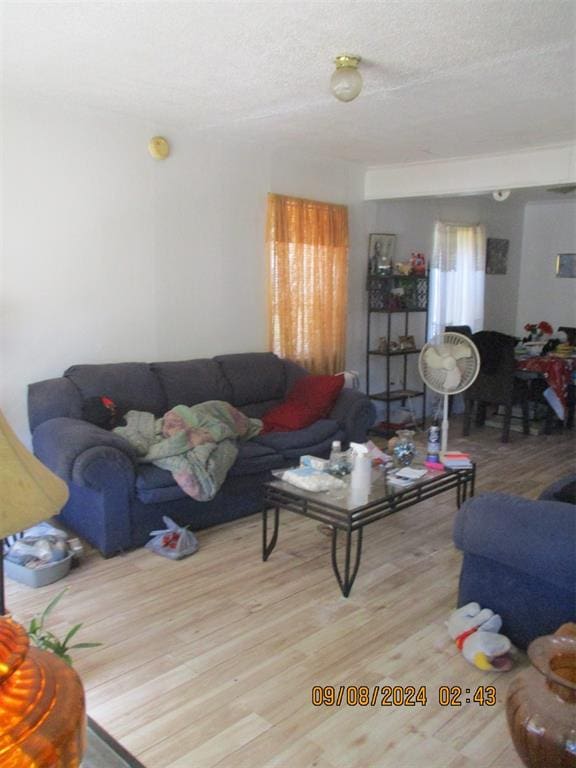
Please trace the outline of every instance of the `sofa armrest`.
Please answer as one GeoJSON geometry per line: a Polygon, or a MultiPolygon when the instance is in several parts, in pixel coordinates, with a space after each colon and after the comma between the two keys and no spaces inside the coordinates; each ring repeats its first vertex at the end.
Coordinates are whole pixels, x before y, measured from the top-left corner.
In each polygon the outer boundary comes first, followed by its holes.
{"type": "Polygon", "coordinates": [[[137,459],[134,449],[124,438],[82,420],[66,417],[57,417],[41,423],[33,432],[32,441],[34,452],[38,459],[64,480],[82,485],[91,484],[85,482],[84,470],[96,461],[107,461],[122,467],[123,473],[131,473],[133,478],[137,459]]]}
{"type": "Polygon", "coordinates": [[[374,423],[376,416],[376,410],[371,400],[363,393],[355,389],[343,388],[330,414],[330,418],[337,420],[346,433],[346,442],[363,442],[367,441],[367,433],[370,426],[374,423]]]}
{"type": "Polygon", "coordinates": [[[564,588],[574,589],[576,570],[574,554],[574,542],[576,538],[576,506],[556,501],[532,500],[501,493],[489,493],[467,500],[456,513],[453,535],[455,546],[464,552],[502,563],[521,572],[538,576],[543,580],[564,588]]]}

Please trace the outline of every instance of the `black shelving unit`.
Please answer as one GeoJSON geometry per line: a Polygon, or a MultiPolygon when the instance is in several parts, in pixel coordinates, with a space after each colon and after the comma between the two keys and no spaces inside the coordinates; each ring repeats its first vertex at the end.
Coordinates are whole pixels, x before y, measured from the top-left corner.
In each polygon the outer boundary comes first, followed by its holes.
{"type": "Polygon", "coordinates": [[[367,392],[371,399],[385,403],[385,416],[382,427],[375,426],[371,432],[389,437],[397,428],[391,424],[391,403],[397,403],[405,407],[407,399],[421,398],[422,408],[421,422],[423,427],[425,421],[426,403],[426,388],[412,389],[407,387],[408,371],[408,360],[411,356],[419,354],[422,346],[425,342],[428,316],[428,277],[419,275],[376,275],[370,274],[367,281],[368,301],[367,334],[366,372],[367,392]],[[402,335],[406,336],[413,335],[411,326],[413,317],[416,313],[424,314],[424,330],[419,339],[415,339],[416,344],[415,348],[405,349],[391,349],[393,316],[401,316],[402,335]],[[378,344],[384,328],[387,349],[379,349],[378,344]],[[395,365],[394,378],[398,379],[398,384],[392,388],[392,365],[395,365]],[[384,322],[374,323],[375,315],[385,316],[384,322]],[[399,366],[393,363],[394,359],[400,359],[399,366]]]}

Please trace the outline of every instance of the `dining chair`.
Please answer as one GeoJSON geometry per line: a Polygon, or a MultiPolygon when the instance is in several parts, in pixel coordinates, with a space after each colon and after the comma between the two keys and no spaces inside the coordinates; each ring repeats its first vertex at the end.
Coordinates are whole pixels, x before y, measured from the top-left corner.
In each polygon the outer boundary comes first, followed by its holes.
{"type": "Polygon", "coordinates": [[[495,331],[481,331],[471,335],[472,340],[478,349],[480,358],[480,370],[478,376],[471,386],[463,393],[465,405],[463,428],[463,436],[469,436],[473,409],[476,405],[475,425],[481,426],[485,423],[487,405],[503,406],[504,410],[502,434],[501,441],[505,443],[509,441],[512,412],[513,405],[520,404],[522,411],[523,434],[529,435],[529,393],[528,382],[518,379],[515,375],[515,357],[514,350],[516,341],[514,337],[495,331]]]}
{"type": "Polygon", "coordinates": [[[459,333],[466,336],[470,338],[472,337],[472,331],[470,326],[466,325],[450,325],[445,327],[445,332],[452,332],[459,333]]]}
{"type": "Polygon", "coordinates": [[[565,332],[567,336],[568,342],[571,346],[576,346],[576,327],[569,327],[563,326],[565,327],[558,327],[557,331],[559,332],[561,331],[565,332]]]}

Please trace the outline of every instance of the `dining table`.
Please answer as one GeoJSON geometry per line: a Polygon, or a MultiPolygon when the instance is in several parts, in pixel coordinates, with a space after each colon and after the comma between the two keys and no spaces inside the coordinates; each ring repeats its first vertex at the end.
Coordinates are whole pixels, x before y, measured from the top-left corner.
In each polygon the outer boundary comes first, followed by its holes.
{"type": "Polygon", "coordinates": [[[516,370],[521,372],[535,375],[543,378],[548,385],[544,395],[560,420],[565,421],[568,414],[568,388],[573,382],[573,378],[576,371],[576,356],[565,357],[550,353],[543,356],[518,355],[516,359],[516,370]]]}

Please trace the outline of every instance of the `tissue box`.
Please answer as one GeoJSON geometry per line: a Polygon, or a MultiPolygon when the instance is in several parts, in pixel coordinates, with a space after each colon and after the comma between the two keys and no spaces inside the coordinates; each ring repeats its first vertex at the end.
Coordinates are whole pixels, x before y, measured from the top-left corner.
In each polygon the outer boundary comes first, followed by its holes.
{"type": "Polygon", "coordinates": [[[4,572],[9,578],[32,587],[41,587],[62,579],[69,573],[71,565],[72,555],[68,555],[64,559],[41,566],[33,569],[14,563],[7,559],[4,559],[4,572]]]}
{"type": "Polygon", "coordinates": [[[320,471],[327,471],[329,464],[329,460],[309,455],[303,455],[300,459],[300,466],[309,467],[315,470],[320,471]]]}

